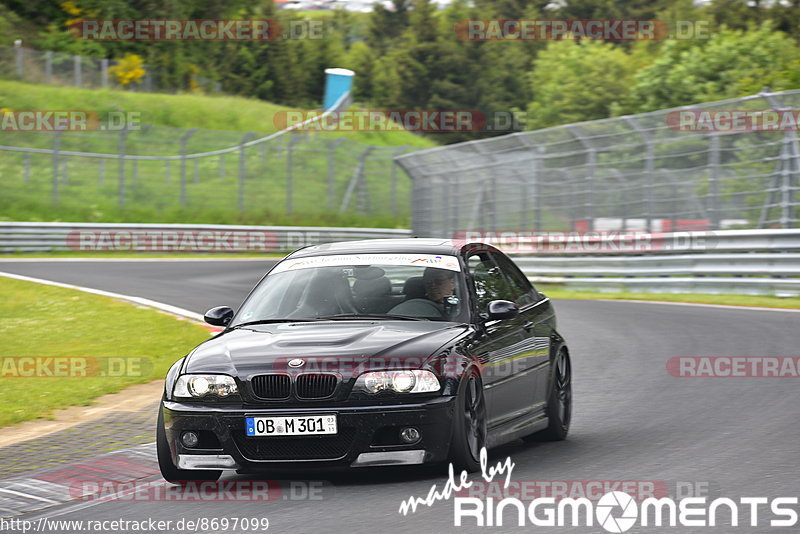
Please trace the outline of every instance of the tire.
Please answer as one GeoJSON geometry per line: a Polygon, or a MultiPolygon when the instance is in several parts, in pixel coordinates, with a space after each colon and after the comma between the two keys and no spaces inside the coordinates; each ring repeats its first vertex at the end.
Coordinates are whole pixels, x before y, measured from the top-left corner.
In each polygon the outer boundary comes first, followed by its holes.
{"type": "Polygon", "coordinates": [[[162,476],[166,481],[175,484],[183,484],[193,481],[217,481],[223,472],[220,470],[183,470],[176,468],[172,460],[164,426],[163,405],[159,409],[156,433],[156,438],[158,462],[162,476]]]}
{"type": "Polygon", "coordinates": [[[463,470],[470,472],[477,471],[480,467],[480,451],[485,446],[487,434],[486,412],[485,399],[482,382],[478,373],[473,370],[462,379],[455,408],[449,457],[456,471],[463,470]]]}
{"type": "Polygon", "coordinates": [[[548,428],[525,437],[525,441],[560,441],[566,439],[569,429],[571,419],[572,405],[571,372],[571,363],[568,353],[565,349],[561,349],[555,359],[553,364],[546,410],[546,414],[548,418],[548,428]]]}

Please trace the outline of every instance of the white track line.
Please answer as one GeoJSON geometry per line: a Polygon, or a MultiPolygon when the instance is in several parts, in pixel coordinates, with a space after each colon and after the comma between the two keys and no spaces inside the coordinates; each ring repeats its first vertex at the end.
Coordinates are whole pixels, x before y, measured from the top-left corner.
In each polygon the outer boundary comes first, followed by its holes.
{"type": "Polygon", "coordinates": [[[54,505],[60,504],[60,502],[38,496],[16,491],[4,488],[0,488],[0,492],[11,494],[25,498],[33,500],[37,500],[43,502],[54,505]]]}
{"type": "Polygon", "coordinates": [[[4,272],[0,272],[0,276],[20,280],[76,290],[97,295],[123,300],[144,306],[154,308],[167,313],[201,322],[204,322],[203,315],[178,307],[144,298],[126,295],[80,286],[47,280],[4,272]]]}
{"type": "MultiPolygon", "coordinates": [[[[182,308],[148,299],[84,287],[4,272],[0,272],[1,276],[48,285],[67,288],[119,299],[154,308],[180,316],[203,322],[204,320],[202,315],[182,308]]],[[[617,302],[647,304],[661,304],[670,305],[704,307],[736,310],[784,312],[800,312],[800,309],[761,307],[695,303],[652,300],[618,299],[567,299],[561,300],[590,300],[602,302],[617,302]]],[[[178,259],[166,260],[149,259],[135,260],[118,260],[98,260],[104,261],[187,261],[178,259]]],[[[70,259],[65,261],[94,261],[85,259],[70,259]]],[[[198,260],[202,261],[227,261],[225,260],[198,260]]],[[[45,260],[49,261],[61,261],[63,260],[45,260]]],[[[5,260],[0,259],[0,263],[5,260]]]]}

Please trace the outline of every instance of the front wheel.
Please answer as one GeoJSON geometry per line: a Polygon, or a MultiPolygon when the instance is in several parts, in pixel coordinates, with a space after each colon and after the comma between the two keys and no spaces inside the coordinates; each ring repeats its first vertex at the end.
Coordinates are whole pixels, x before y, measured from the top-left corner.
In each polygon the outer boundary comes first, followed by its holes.
{"type": "Polygon", "coordinates": [[[548,427],[544,430],[522,438],[528,441],[558,441],[566,439],[569,429],[571,417],[572,405],[571,372],[571,364],[569,356],[565,349],[561,349],[555,359],[553,365],[550,390],[548,397],[546,412],[548,419],[548,427]]]}
{"type": "Polygon", "coordinates": [[[163,477],[166,481],[175,484],[184,484],[191,481],[217,481],[221,475],[222,471],[218,470],[185,470],[179,469],[174,465],[172,460],[164,426],[163,405],[159,410],[156,435],[157,454],[160,470],[163,477]]]}
{"type": "Polygon", "coordinates": [[[459,394],[457,398],[453,424],[453,431],[450,450],[450,461],[454,464],[454,468],[474,472],[480,468],[480,452],[486,443],[487,431],[485,398],[481,379],[476,371],[471,371],[462,381],[459,394]]]}

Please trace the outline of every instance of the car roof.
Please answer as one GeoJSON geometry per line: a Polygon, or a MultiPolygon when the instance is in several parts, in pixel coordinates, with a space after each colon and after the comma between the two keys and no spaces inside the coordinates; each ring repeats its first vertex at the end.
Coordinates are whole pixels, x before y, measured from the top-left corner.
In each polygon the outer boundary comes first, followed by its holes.
{"type": "Polygon", "coordinates": [[[406,238],[402,239],[377,239],[354,241],[335,242],[309,246],[298,250],[286,257],[294,258],[337,254],[386,253],[439,254],[460,256],[468,249],[478,248],[485,250],[496,251],[494,247],[484,244],[472,243],[468,244],[464,241],[454,241],[450,239],[430,238],[406,238]]]}

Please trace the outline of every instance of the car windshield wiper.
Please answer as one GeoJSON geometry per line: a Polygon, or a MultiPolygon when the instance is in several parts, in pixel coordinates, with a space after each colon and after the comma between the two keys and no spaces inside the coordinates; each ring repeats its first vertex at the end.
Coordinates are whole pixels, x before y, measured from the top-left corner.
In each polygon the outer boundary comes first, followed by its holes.
{"type": "Polygon", "coordinates": [[[280,319],[267,319],[251,321],[237,324],[229,328],[232,329],[249,326],[265,324],[286,323],[303,322],[312,322],[317,321],[320,319],[312,318],[297,318],[293,319],[285,318],[280,319]]]}
{"type": "Polygon", "coordinates": [[[359,318],[374,319],[401,320],[424,321],[429,321],[430,319],[422,317],[407,316],[403,315],[383,314],[372,314],[350,313],[343,313],[341,314],[337,314],[317,317],[320,319],[326,320],[349,319],[361,319],[359,318]]]}

